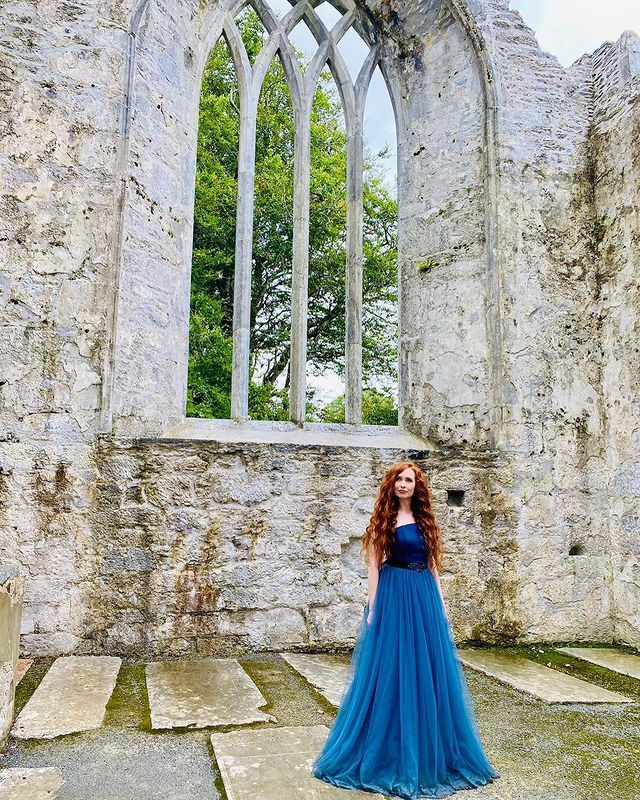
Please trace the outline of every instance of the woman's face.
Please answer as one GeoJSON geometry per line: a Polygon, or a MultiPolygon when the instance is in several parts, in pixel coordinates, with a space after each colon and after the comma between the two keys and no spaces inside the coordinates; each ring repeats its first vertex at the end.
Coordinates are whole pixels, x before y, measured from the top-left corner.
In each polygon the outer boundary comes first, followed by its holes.
{"type": "Polygon", "coordinates": [[[415,486],[415,471],[409,467],[400,472],[395,481],[395,493],[398,498],[410,498],[414,492],[415,486]]]}

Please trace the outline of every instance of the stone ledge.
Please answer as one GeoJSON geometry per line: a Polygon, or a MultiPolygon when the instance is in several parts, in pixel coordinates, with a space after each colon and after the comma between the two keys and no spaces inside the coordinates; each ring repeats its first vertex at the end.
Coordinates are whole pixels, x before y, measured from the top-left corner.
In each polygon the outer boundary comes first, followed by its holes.
{"type": "Polygon", "coordinates": [[[292,422],[249,421],[240,423],[225,419],[210,419],[188,418],[156,438],[160,440],[205,440],[229,443],[277,443],[307,446],[365,447],[418,451],[422,453],[436,450],[435,445],[416,436],[397,426],[353,425],[334,423],[309,423],[299,426],[292,422]]]}

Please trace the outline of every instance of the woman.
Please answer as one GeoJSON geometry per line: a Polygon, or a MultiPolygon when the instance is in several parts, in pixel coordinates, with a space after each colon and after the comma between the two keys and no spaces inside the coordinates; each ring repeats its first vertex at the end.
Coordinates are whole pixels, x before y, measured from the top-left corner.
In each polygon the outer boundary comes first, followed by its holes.
{"type": "Polygon", "coordinates": [[[434,517],[429,486],[419,467],[409,460],[391,465],[382,480],[371,519],[363,540],[363,550],[368,563],[368,599],[356,642],[338,712],[323,748],[311,767],[314,776],[338,787],[375,791],[412,800],[421,797],[443,797],[461,789],[476,788],[500,777],[483,752],[473,705],[446,613],[439,578],[441,555],[440,531],[434,517]]]}

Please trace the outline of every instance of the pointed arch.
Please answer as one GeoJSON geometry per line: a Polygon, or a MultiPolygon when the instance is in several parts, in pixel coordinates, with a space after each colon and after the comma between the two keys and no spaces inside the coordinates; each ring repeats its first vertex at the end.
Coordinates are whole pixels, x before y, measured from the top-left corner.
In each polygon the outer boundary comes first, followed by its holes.
{"type": "Polygon", "coordinates": [[[347,310],[345,345],[346,377],[346,423],[362,423],[363,155],[363,121],[367,90],[380,57],[378,42],[368,41],[369,51],[354,83],[337,44],[358,18],[352,1],[343,3],[342,17],[330,30],[316,14],[311,0],[297,0],[281,20],[275,15],[265,0],[237,0],[226,13],[223,22],[223,33],[231,51],[239,84],[241,123],[239,153],[234,295],[231,418],[239,421],[248,419],[250,318],[255,166],[255,143],[258,100],[264,77],[277,51],[291,95],[295,121],[294,172],[290,379],[290,419],[300,425],[305,422],[306,400],[308,274],[310,179],[310,132],[312,103],[322,70],[327,64],[337,87],[344,111],[347,134],[347,244],[346,274],[347,310]],[[255,62],[251,65],[234,20],[246,6],[254,9],[268,34],[255,62]],[[302,72],[289,37],[297,24],[305,21],[317,43],[317,49],[306,70],[302,72]]]}
{"type": "MultiPolygon", "coordinates": [[[[155,435],[185,421],[188,342],[188,293],[183,292],[189,275],[190,196],[196,166],[183,156],[195,152],[197,111],[194,99],[210,49],[221,34],[225,18],[245,5],[248,0],[227,0],[202,6],[196,14],[185,4],[177,5],[175,16],[167,17],[156,4],[137,0],[129,27],[129,60],[123,73],[123,88],[131,88],[122,106],[130,105],[129,123],[121,125],[119,144],[123,191],[113,203],[125,209],[115,225],[108,290],[113,299],[108,328],[108,351],[103,390],[103,430],[125,432],[155,435]],[[159,51],[177,67],[175,86],[165,86],[164,77],[157,68],[159,51]],[[174,167],[162,159],[182,153],[182,179],[176,184],[174,167]],[[147,214],[152,203],[161,208],[165,219],[159,224],[159,215],[147,214]],[[158,104],[155,91],[170,111],[170,125],[158,104]],[[128,156],[125,141],[130,134],[135,162],[128,156]],[[144,326],[133,324],[143,318],[144,326]]],[[[399,202],[398,237],[398,268],[404,280],[399,285],[399,426],[430,437],[430,419],[439,419],[424,402],[424,348],[411,329],[415,314],[413,269],[416,259],[415,209],[420,213],[421,193],[410,181],[417,162],[412,145],[419,102],[399,62],[394,22],[364,0],[326,0],[344,14],[353,11],[352,25],[365,41],[379,48],[379,64],[396,117],[399,202]]],[[[488,296],[483,315],[487,336],[487,370],[492,393],[477,408],[489,408],[488,436],[495,444],[501,436],[505,388],[501,304],[503,256],[498,244],[497,108],[504,100],[493,62],[491,46],[481,21],[464,0],[441,0],[443,13],[451,15],[470,51],[469,70],[473,63],[480,78],[478,106],[485,110],[484,172],[478,174],[486,200],[483,210],[487,235],[484,276],[488,296]]],[[[279,38],[276,50],[281,61],[287,58],[282,19],[266,14],[279,38]]],[[[316,0],[289,0],[291,7],[286,16],[290,21],[317,5],[316,0]]],[[[416,52],[420,52],[420,33],[416,33],[416,52]]],[[[331,63],[339,69],[339,59],[334,57],[331,63]]],[[[425,23],[434,23],[425,11],[425,23]]]]}

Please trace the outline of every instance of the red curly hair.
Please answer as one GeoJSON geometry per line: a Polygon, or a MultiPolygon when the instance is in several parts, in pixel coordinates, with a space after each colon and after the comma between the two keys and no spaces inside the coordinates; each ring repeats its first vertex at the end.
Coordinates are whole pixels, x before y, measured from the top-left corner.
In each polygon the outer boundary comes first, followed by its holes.
{"type": "Polygon", "coordinates": [[[375,552],[380,560],[389,554],[395,535],[396,520],[399,507],[399,500],[394,490],[396,479],[406,468],[411,468],[415,475],[415,488],[410,502],[412,513],[430,556],[430,564],[440,570],[442,557],[442,543],[440,530],[433,513],[431,491],[425,475],[417,464],[409,460],[394,463],[384,475],[381,481],[370,522],[366,529],[362,544],[364,556],[367,563],[371,551],[375,552]]]}

